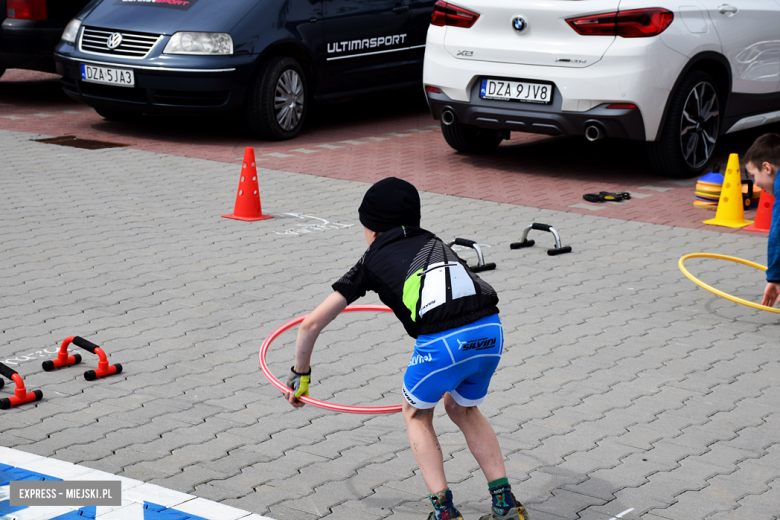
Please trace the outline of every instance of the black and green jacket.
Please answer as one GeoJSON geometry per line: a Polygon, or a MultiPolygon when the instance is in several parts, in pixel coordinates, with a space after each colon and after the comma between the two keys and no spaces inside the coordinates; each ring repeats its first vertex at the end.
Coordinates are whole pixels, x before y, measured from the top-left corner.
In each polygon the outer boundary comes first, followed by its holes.
{"type": "Polygon", "coordinates": [[[404,326],[409,335],[415,338],[421,334],[430,334],[462,326],[499,312],[497,307],[498,297],[493,288],[469,270],[465,261],[461,260],[448,246],[432,233],[417,227],[398,227],[378,236],[357,264],[331,287],[342,294],[350,304],[364,295],[369,290],[376,292],[383,303],[390,307],[404,326]]]}

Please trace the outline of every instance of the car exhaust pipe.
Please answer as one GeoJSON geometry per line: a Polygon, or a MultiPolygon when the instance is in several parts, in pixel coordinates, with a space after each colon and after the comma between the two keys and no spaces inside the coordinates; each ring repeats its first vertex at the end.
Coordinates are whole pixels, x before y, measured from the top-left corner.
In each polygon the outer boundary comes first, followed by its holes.
{"type": "Polygon", "coordinates": [[[441,121],[443,124],[448,126],[453,124],[456,120],[456,116],[454,112],[450,109],[444,109],[441,115],[441,121]]]}
{"type": "Polygon", "coordinates": [[[606,133],[601,125],[592,123],[586,127],[585,132],[585,136],[589,141],[593,142],[601,139],[605,137],[606,133]]]}

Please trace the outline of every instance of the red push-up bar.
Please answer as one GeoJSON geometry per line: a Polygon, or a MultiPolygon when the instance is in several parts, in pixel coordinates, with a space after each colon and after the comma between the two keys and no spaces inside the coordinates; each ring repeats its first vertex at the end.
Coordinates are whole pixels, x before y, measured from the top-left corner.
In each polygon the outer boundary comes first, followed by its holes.
{"type": "Polygon", "coordinates": [[[79,364],[83,358],[78,354],[68,355],[68,347],[76,337],[67,337],[62,343],[57,358],[53,360],[47,360],[42,363],[42,367],[44,371],[51,371],[57,368],[74,364],[79,364]]]}
{"type": "MultiPolygon", "coordinates": [[[[11,407],[26,403],[41,400],[43,395],[41,390],[36,390],[33,392],[28,392],[20,375],[14,370],[0,362],[0,374],[14,381],[16,385],[15,395],[11,397],[0,399],[0,409],[7,409],[11,407]]],[[[0,378],[0,388],[2,388],[4,381],[0,378]]]]}
{"type": "Polygon", "coordinates": [[[68,347],[71,343],[89,352],[96,354],[99,358],[98,369],[86,371],[84,374],[85,379],[90,381],[114,374],[118,374],[122,372],[122,365],[118,363],[115,365],[109,365],[105,352],[98,346],[85,339],[78,336],[67,337],[62,343],[57,359],[43,362],[43,370],[50,371],[56,368],[80,363],[81,359],[81,355],[77,354],[69,356],[67,352],[68,347]]]}

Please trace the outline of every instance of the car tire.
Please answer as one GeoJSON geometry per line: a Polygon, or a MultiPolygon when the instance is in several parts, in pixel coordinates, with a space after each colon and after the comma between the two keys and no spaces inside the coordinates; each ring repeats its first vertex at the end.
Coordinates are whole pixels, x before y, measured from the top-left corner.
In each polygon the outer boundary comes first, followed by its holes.
{"type": "Polygon", "coordinates": [[[648,143],[648,155],[652,166],[660,174],[675,178],[689,178],[702,174],[710,162],[716,146],[721,123],[721,106],[717,85],[710,75],[702,71],[693,71],[684,77],[671,97],[667,118],[655,142],[648,143]]]}
{"type": "Polygon", "coordinates": [[[255,137],[272,140],[287,140],[296,137],[302,129],[308,107],[309,95],[306,77],[300,64],[293,58],[280,56],[272,58],[260,67],[251,81],[245,106],[244,117],[250,132],[255,137]]]}
{"type": "Polygon", "coordinates": [[[142,113],[138,112],[127,111],[110,109],[95,108],[95,111],[102,117],[107,120],[112,121],[136,121],[142,118],[142,113]]]}
{"type": "Polygon", "coordinates": [[[449,125],[441,123],[441,127],[444,138],[448,145],[457,151],[469,154],[483,154],[493,151],[501,142],[504,138],[501,133],[495,130],[481,128],[477,126],[457,123],[453,123],[449,125]]]}

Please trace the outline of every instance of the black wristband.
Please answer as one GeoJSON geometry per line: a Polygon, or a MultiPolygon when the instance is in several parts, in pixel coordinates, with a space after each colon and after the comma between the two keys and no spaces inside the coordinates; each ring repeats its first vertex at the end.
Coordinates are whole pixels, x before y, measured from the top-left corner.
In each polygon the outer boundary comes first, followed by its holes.
{"type": "Polygon", "coordinates": [[[294,374],[303,376],[304,375],[311,375],[311,366],[307,373],[299,373],[294,370],[294,365],[293,367],[292,365],[291,370],[294,374]]]}

